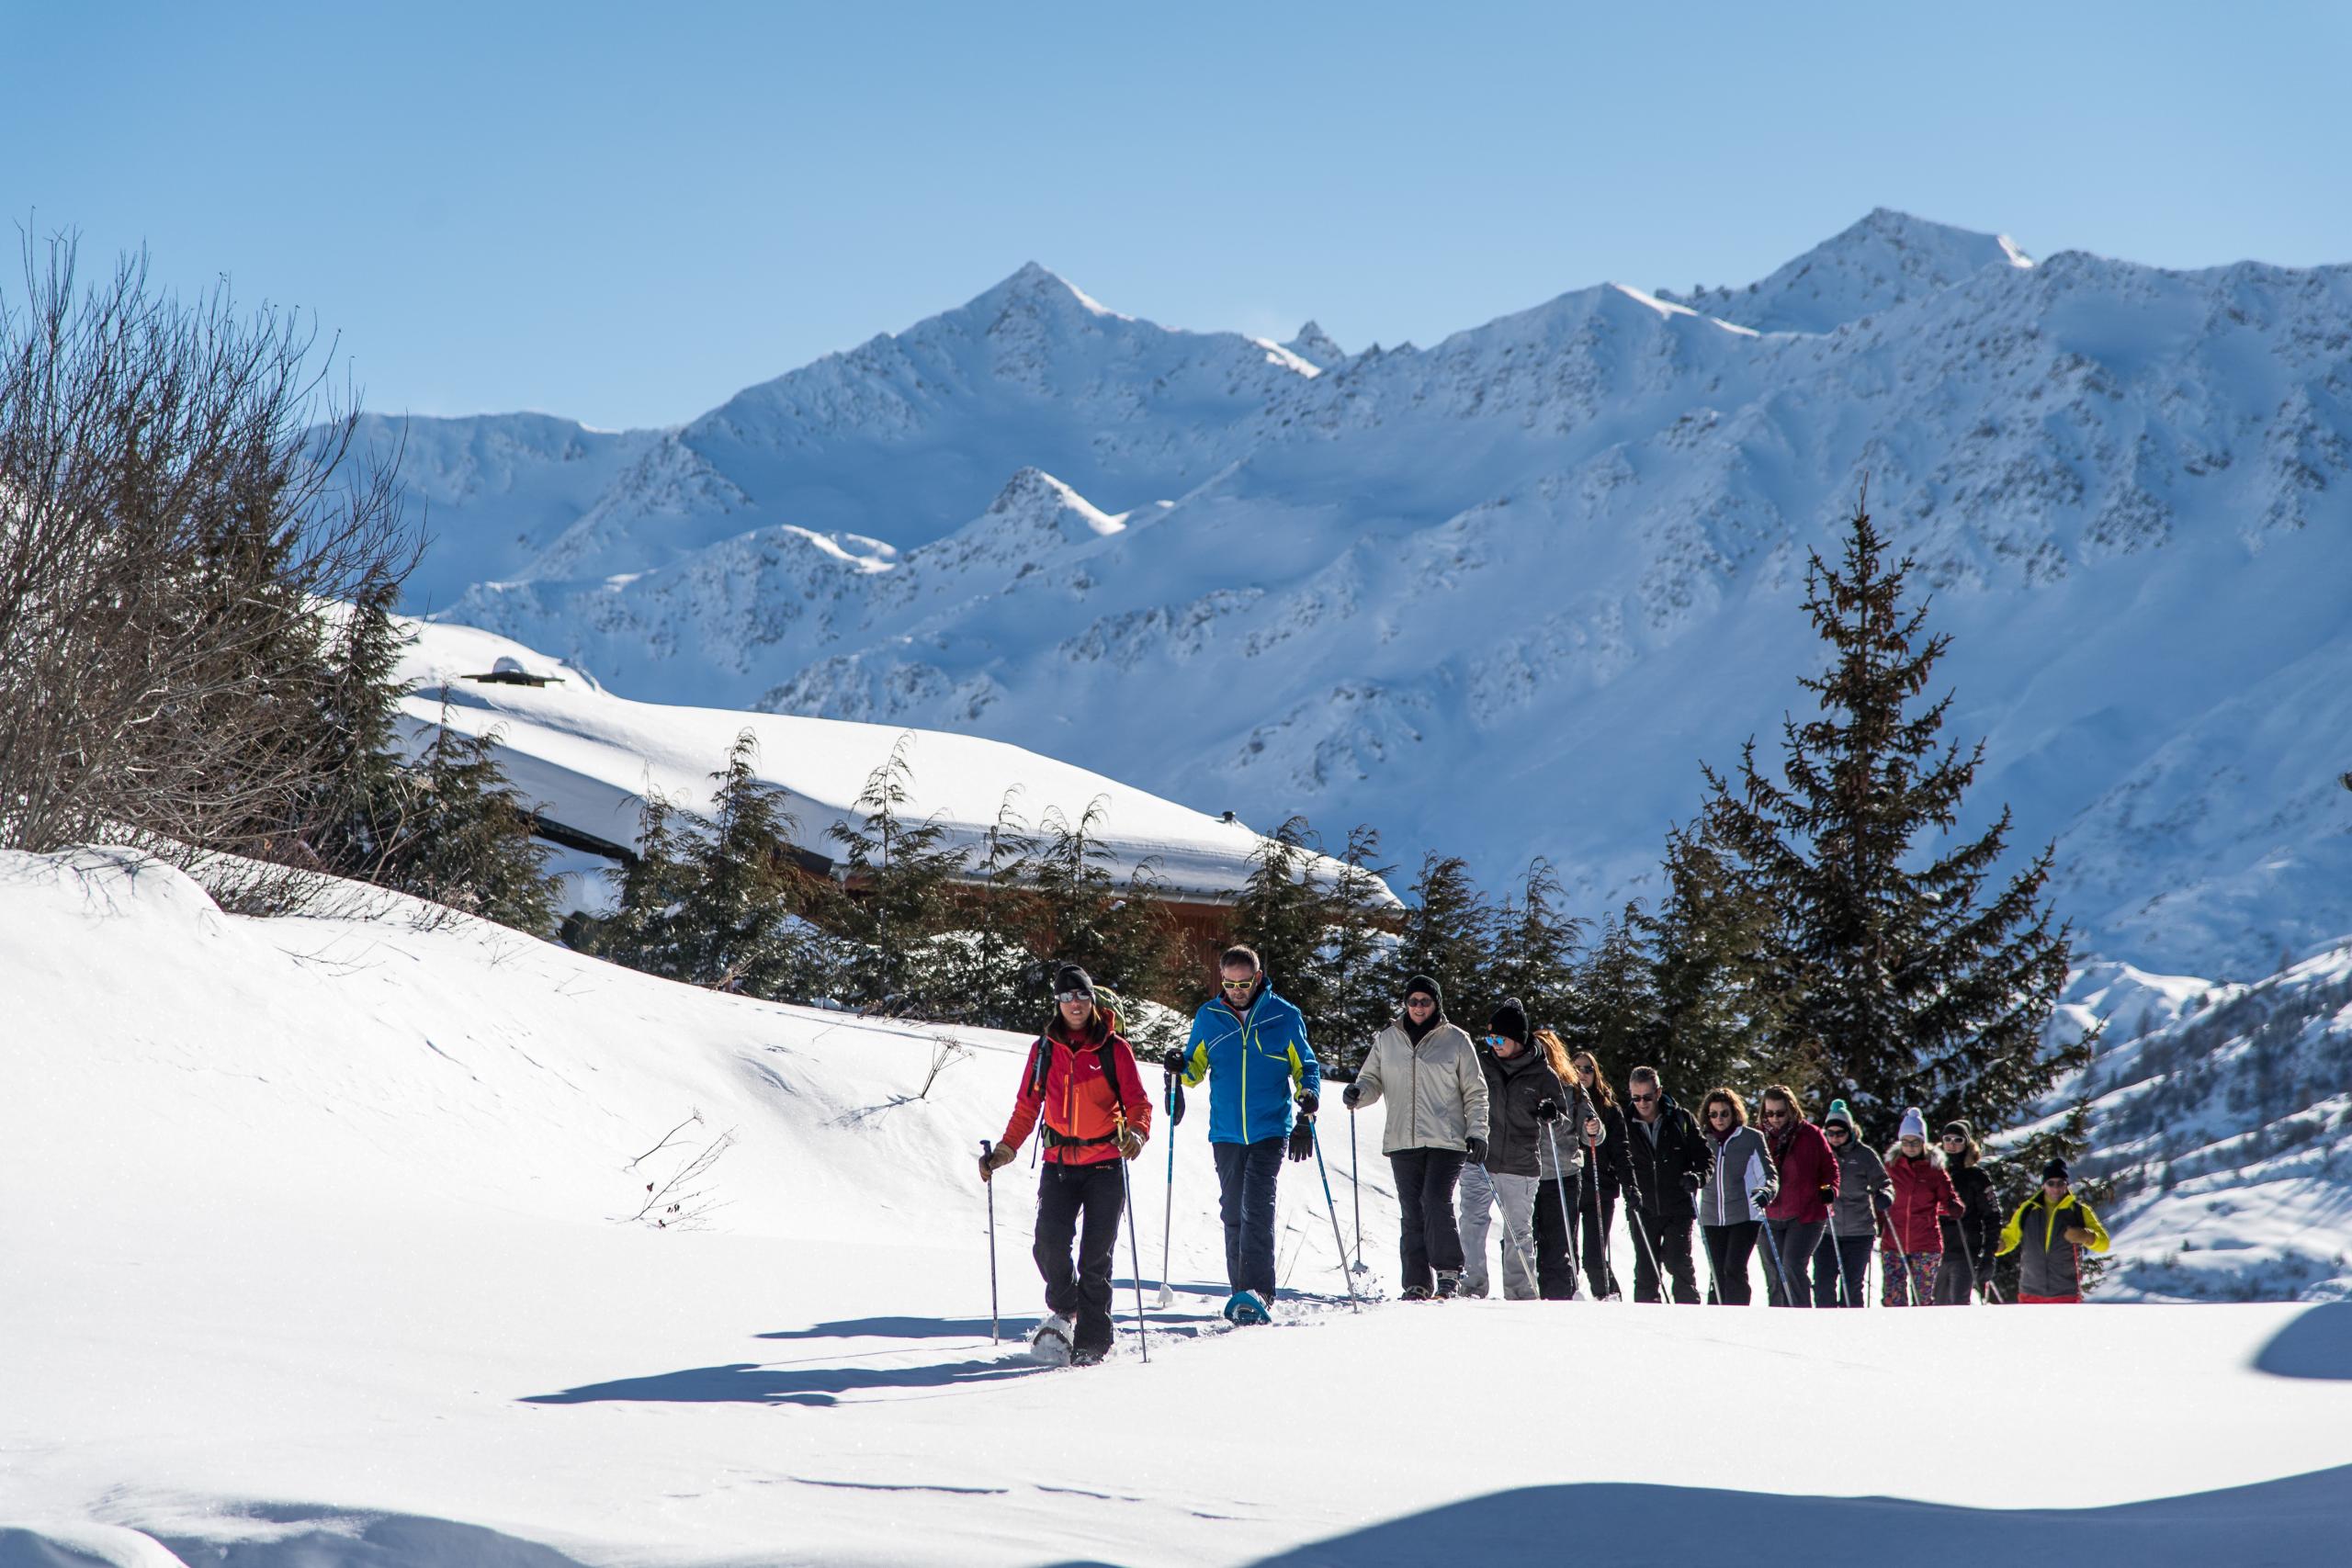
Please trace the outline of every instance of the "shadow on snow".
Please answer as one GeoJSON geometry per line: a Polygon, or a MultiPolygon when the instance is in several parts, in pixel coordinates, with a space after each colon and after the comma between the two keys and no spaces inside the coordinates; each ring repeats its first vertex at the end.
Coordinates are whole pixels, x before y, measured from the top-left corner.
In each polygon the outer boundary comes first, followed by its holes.
{"type": "Polygon", "coordinates": [[[539,1404],[576,1404],[610,1402],[673,1403],[733,1403],[832,1407],[842,1394],[869,1391],[943,1388],[1007,1380],[1047,1370],[1016,1356],[1017,1342],[1009,1342],[991,1359],[903,1368],[802,1368],[741,1363],[699,1368],[581,1386],[553,1393],[526,1396],[520,1402],[539,1404]]]}
{"type": "Polygon", "coordinates": [[[1894,1499],[1800,1496],[1642,1484],[1557,1485],[1503,1492],[1382,1523],[1260,1560],[1253,1568],[1419,1568],[1433,1562],[1520,1563],[1605,1562],[1615,1568],[1675,1568],[1724,1557],[1747,1568],[1816,1568],[1825,1562],[1898,1561],[1926,1555],[1939,1562],[2063,1564],[2067,1568],[2156,1568],[2170,1564],[2305,1565],[2343,1559],[2345,1521],[2352,1517],[2352,1465],[2235,1488],[2106,1507],[2006,1510],[1964,1507],[1894,1499]]]}
{"type": "Polygon", "coordinates": [[[2317,1303],[2295,1317],[2266,1345],[2254,1362],[2255,1369],[2278,1376],[2301,1379],[2352,1380],[2352,1302],[2317,1303]]]}

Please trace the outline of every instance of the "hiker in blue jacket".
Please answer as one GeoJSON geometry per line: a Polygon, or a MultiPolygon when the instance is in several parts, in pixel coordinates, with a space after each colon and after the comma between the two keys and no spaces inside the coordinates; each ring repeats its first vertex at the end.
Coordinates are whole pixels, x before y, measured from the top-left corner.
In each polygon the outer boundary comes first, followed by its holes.
{"type": "Polygon", "coordinates": [[[1220,1183],[1228,1282],[1233,1292],[1224,1314],[1237,1322],[1264,1322],[1276,1288],[1274,1231],[1276,1181],[1286,1147],[1295,1161],[1312,1157],[1311,1121],[1318,1106],[1320,1072],[1298,1009],[1273,992],[1255,950],[1237,944],[1221,954],[1219,994],[1198,1010],[1184,1050],[1170,1055],[1164,1066],[1188,1086],[1209,1079],[1211,1106],[1209,1135],[1220,1183]]]}

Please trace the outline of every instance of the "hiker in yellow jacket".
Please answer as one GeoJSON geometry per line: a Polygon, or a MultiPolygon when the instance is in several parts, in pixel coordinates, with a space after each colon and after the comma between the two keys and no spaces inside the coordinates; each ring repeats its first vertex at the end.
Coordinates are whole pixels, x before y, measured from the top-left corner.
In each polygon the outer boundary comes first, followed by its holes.
{"type": "Polygon", "coordinates": [[[2090,1208],[2071,1192],[2067,1164],[2054,1157],[2045,1165],[2041,1188],[2018,1207],[2003,1227],[1997,1254],[2019,1253],[2019,1303],[2078,1303],[2082,1301],[2079,1265],[2081,1248],[2105,1253],[2110,1246],[2109,1235],[2090,1208]]]}

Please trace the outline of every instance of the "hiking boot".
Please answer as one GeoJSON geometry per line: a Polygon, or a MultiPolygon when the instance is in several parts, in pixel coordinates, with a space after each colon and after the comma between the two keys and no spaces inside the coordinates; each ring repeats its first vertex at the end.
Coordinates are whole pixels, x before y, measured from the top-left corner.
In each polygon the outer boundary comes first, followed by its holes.
{"type": "Polygon", "coordinates": [[[1488,1295],[1488,1283],[1485,1279],[1464,1278],[1453,1292],[1466,1298],[1482,1299],[1488,1295]]]}
{"type": "Polygon", "coordinates": [[[1102,1362],[1108,1351],[1101,1348],[1084,1347],[1074,1350],[1070,1357],[1070,1364],[1079,1367],[1091,1366],[1102,1362]]]}
{"type": "Polygon", "coordinates": [[[1439,1299],[1447,1299],[1456,1294],[1460,1286],[1460,1276],[1458,1271],[1448,1271],[1441,1270],[1436,1277],[1435,1296],[1439,1299]]]}
{"type": "Polygon", "coordinates": [[[1431,1299],[1431,1292],[1429,1286],[1415,1284],[1405,1288],[1400,1294],[1403,1301],[1426,1301],[1431,1299]]]}

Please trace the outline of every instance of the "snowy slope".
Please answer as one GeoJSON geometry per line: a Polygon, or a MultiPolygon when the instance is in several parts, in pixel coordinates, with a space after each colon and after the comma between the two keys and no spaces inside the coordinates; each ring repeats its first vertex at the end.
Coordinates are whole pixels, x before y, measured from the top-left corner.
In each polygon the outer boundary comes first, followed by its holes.
{"type": "MultiPolygon", "coordinates": [[[[1037,1374],[988,1338],[987,1213],[967,1160],[1008,1105],[1020,1039],[867,1023],[677,988],[469,921],[418,931],[399,917],[261,922],[223,916],[178,874],[107,853],[0,859],[0,986],[9,998],[10,1093],[1,1098],[0,1382],[0,1564],[379,1568],[644,1563],[1365,1563],[1714,1561],[1729,1534],[1758,1564],[1816,1562],[1826,1539],[1861,1560],[1918,1548],[2082,1568],[2328,1561],[2352,1501],[2352,1325],[2344,1307],[2098,1307],[1857,1314],[1476,1303],[1347,1312],[1319,1184],[1292,1167],[1283,1181],[1282,1265],[1300,1298],[1270,1331],[1207,1333],[1221,1254],[1198,1111],[1176,1137],[1174,1306],[1100,1371],[1037,1374]],[[1877,1429],[1931,1397],[1921,1369],[1960,1364],[1987,1410],[2027,1413],[2064,1396],[2063,1463],[2030,1462],[2002,1443],[1792,1442],[1709,1409],[1818,1409],[1827,1389],[1877,1429]],[[708,1176],[707,1229],[618,1224],[708,1137],[734,1134],[708,1176]],[[922,1091],[943,1037],[961,1049],[922,1091]],[[640,1160],[695,1111],[681,1144],[640,1160]]],[[[1024,1166],[996,1192],[1005,1323],[1035,1319],[1024,1166]]],[[[1165,1169],[1159,1140],[1134,1168],[1145,1277],[1156,1284],[1165,1169]]],[[[1390,1280],[1394,1208],[1368,1148],[1364,1220],[1374,1286],[1390,1280]]],[[[1325,1142],[1348,1231],[1348,1139],[1332,1121],[1325,1142]]]]}
{"type": "Polygon", "coordinates": [[[2122,1300],[2257,1300],[2352,1301],[2352,942],[2339,942],[2250,986],[2120,971],[2077,977],[2075,1007],[2111,1021],[2084,1079],[2060,1086],[2061,1099],[2085,1091],[2092,1100],[2095,1154],[2085,1168],[2117,1182],[2115,1266],[2101,1292],[2122,1300]]]}
{"type": "Polygon", "coordinates": [[[1798,605],[1804,550],[1826,545],[1860,488],[1937,597],[1959,732],[1989,739],[1983,807],[2013,803],[2022,842],[2062,840],[2061,902],[2098,954],[2165,970],[2252,975],[2341,927],[2329,889],[2352,878],[2352,812],[2321,739],[2351,730],[2352,271],[2241,265],[2180,274],[2069,252],[2032,265],[2007,241],[1879,211],[1748,289],[1672,299],[1611,285],[1580,289],[1434,344],[1341,356],[1318,331],[1285,349],[1233,334],[1179,333],[1112,312],[1035,266],[959,309],[753,389],[658,443],[536,557],[471,588],[447,614],[578,661],[631,697],[970,730],[1099,768],[1205,810],[1379,825],[1400,863],[1442,847],[1500,878],[1539,852],[1561,863],[1585,907],[1645,889],[1667,823],[1693,810],[1698,758],[1725,761],[1747,735],[1771,732],[1818,654],[1798,605]]]}

